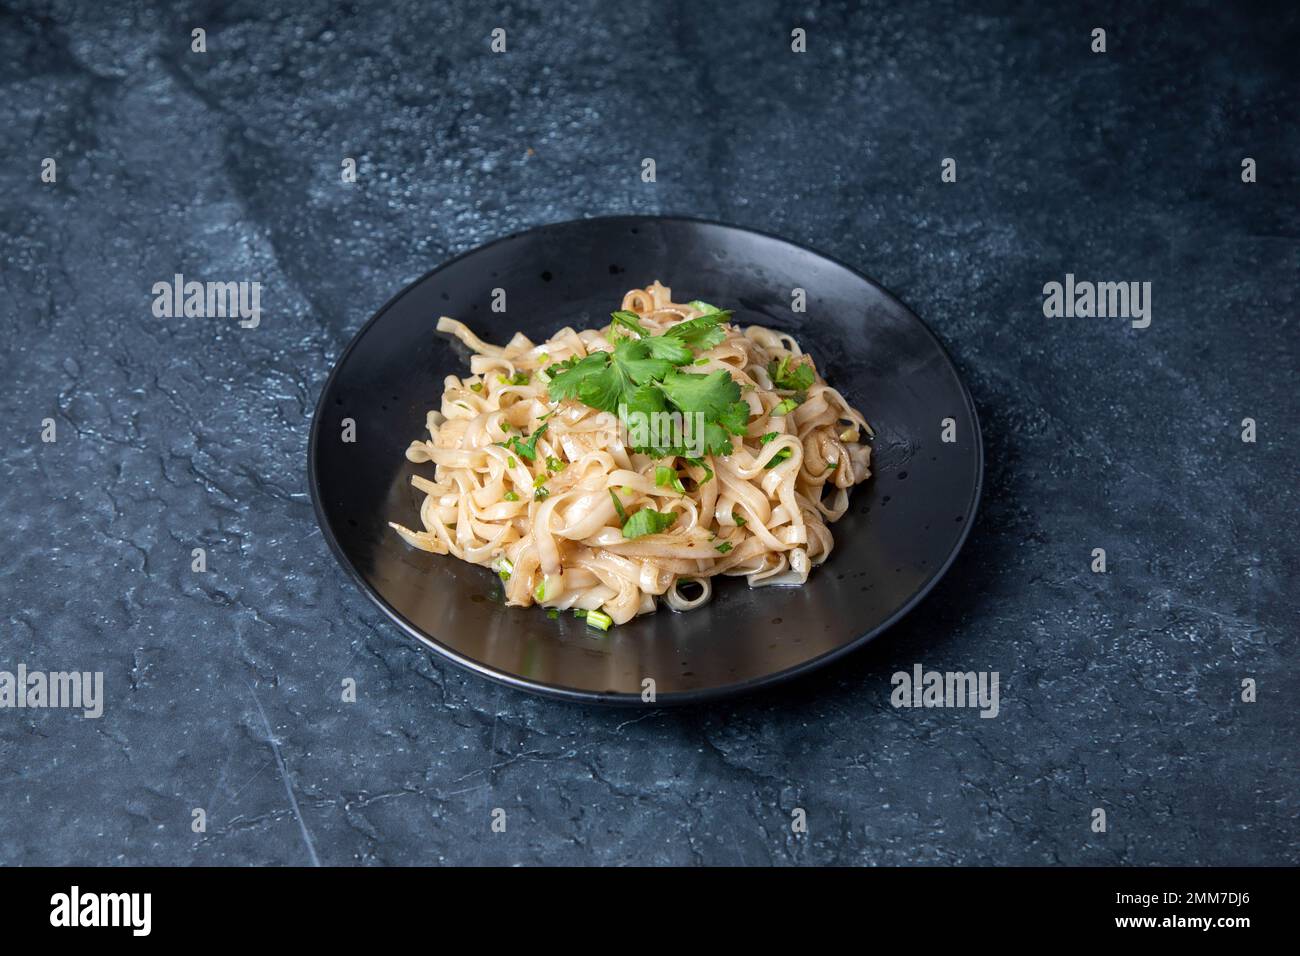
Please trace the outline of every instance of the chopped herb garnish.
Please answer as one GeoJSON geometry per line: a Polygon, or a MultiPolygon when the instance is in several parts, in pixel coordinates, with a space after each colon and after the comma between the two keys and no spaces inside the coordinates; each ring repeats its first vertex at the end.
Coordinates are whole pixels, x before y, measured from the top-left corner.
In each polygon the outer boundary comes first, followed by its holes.
{"type": "Polygon", "coordinates": [[[725,554],[732,550],[733,546],[730,542],[725,541],[715,546],[716,550],[723,554],[725,554]]]}
{"type": "Polygon", "coordinates": [[[534,592],[534,597],[539,602],[545,599],[545,578],[535,587],[534,592]]]}
{"type": "Polygon", "coordinates": [[[508,383],[512,385],[523,385],[529,382],[530,376],[527,371],[518,371],[508,379],[508,383]]]}
{"type": "Polygon", "coordinates": [[[588,611],[584,609],[580,608],[575,608],[573,612],[575,617],[581,619],[587,617],[588,611]]]}
{"type": "Polygon", "coordinates": [[[662,466],[656,466],[656,487],[671,487],[680,493],[685,494],[685,489],[676,472],[673,468],[662,466]]]}
{"type": "Polygon", "coordinates": [[[777,438],[782,433],[773,431],[765,434],[760,438],[760,444],[765,445],[777,438]]]}
{"type": "Polygon", "coordinates": [[[517,467],[517,460],[513,456],[509,456],[507,460],[508,467],[512,469],[517,467]]]}
{"type": "Polygon", "coordinates": [[[558,472],[563,471],[566,466],[566,463],[553,456],[548,456],[546,460],[546,464],[549,471],[554,472],[558,472]]]}
{"type": "Polygon", "coordinates": [[[512,490],[504,492],[503,497],[505,501],[516,502],[520,500],[520,496],[512,490]]]}
{"type": "Polygon", "coordinates": [[[792,454],[792,449],[788,447],[780,450],[764,465],[765,469],[770,469],[775,467],[782,462],[790,458],[792,454]]]}
{"type": "Polygon", "coordinates": [[[539,501],[544,501],[549,497],[550,491],[544,486],[540,486],[535,489],[534,494],[534,500],[539,501]]]}
{"type": "Polygon", "coordinates": [[[784,416],[801,404],[800,400],[792,397],[783,400],[774,408],[771,414],[778,416],[784,416]]]}
{"type": "Polygon", "coordinates": [[[676,324],[665,331],[665,336],[679,339],[692,348],[710,348],[720,343],[725,338],[726,332],[720,325],[731,317],[731,312],[713,309],[713,311],[692,319],[676,324]]]}
{"type": "Polygon", "coordinates": [[[688,458],[684,459],[691,465],[702,468],[706,473],[705,478],[702,480],[706,482],[714,478],[714,472],[704,460],[699,458],[688,458]]]}
{"type": "Polygon", "coordinates": [[[559,615],[558,609],[552,609],[548,609],[547,614],[546,613],[547,618],[553,620],[558,619],[559,615]]]}
{"type": "MultiPolygon", "coordinates": [[[[617,338],[612,352],[599,352],[557,363],[547,390],[552,401],[575,399],[602,411],[647,414],[675,410],[686,414],[699,413],[704,416],[704,444],[710,453],[729,454],[732,449],[729,435],[742,435],[748,423],[749,407],[740,398],[739,386],[724,368],[707,375],[681,372],[677,369],[694,361],[693,348],[712,347],[726,336],[721,324],[731,313],[718,311],[675,325],[660,335],[651,335],[634,312],[621,311],[612,314],[611,332],[617,325],[633,331],[639,338],[617,338]]],[[[632,450],[663,457],[672,449],[636,448],[632,450]]]]}
{"type": "Polygon", "coordinates": [[[643,508],[627,519],[622,528],[622,534],[625,539],[634,539],[646,535],[659,533],[665,530],[675,523],[677,517],[676,513],[670,512],[662,513],[650,508],[643,508]]]}
{"type": "Polygon", "coordinates": [[[613,501],[614,506],[619,518],[621,522],[626,522],[627,518],[625,509],[614,490],[610,487],[609,493],[613,501]]]}
{"type": "Polygon", "coordinates": [[[482,383],[477,382],[469,384],[470,389],[477,393],[482,392],[483,388],[482,383]]]}
{"type": "Polygon", "coordinates": [[[733,511],[732,514],[733,521],[737,527],[744,527],[746,523],[746,519],[742,516],[733,511]]]}
{"type": "Polygon", "coordinates": [[[606,632],[613,623],[612,617],[602,611],[596,610],[591,610],[586,615],[586,622],[589,627],[593,627],[606,632]]]}
{"type": "Polygon", "coordinates": [[[773,360],[768,367],[769,374],[776,388],[798,392],[806,392],[815,381],[815,374],[810,361],[797,365],[792,364],[794,356],[785,356],[778,360],[773,360]]]}
{"type": "Polygon", "coordinates": [[[513,436],[506,441],[495,444],[512,449],[517,455],[532,462],[536,457],[536,444],[538,439],[549,427],[548,423],[542,425],[525,441],[517,436],[513,436]]]}

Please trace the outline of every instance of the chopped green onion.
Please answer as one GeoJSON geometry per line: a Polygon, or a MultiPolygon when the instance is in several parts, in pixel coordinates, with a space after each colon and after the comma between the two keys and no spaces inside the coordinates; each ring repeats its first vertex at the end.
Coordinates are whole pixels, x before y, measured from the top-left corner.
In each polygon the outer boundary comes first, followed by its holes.
{"type": "Polygon", "coordinates": [[[564,470],[567,463],[564,462],[553,456],[548,456],[546,460],[547,469],[552,472],[559,472],[564,470]]]}
{"type": "Polygon", "coordinates": [[[586,620],[588,626],[597,628],[602,631],[607,631],[613,623],[612,618],[607,614],[599,610],[592,610],[587,613],[586,620]]]}
{"type": "Polygon", "coordinates": [[[509,456],[507,462],[508,468],[514,469],[517,465],[517,460],[513,456],[509,456]]]}
{"type": "Polygon", "coordinates": [[[550,491],[544,486],[540,486],[534,492],[534,500],[543,501],[549,497],[550,491]]]}
{"type": "Polygon", "coordinates": [[[676,472],[673,468],[662,466],[656,466],[656,487],[671,487],[680,493],[685,494],[685,489],[676,472]]]}
{"type": "Polygon", "coordinates": [[[580,608],[575,608],[573,612],[575,617],[581,619],[587,617],[588,611],[584,609],[580,608]]]}
{"type": "Polygon", "coordinates": [[[558,619],[559,615],[559,611],[556,609],[548,609],[547,614],[546,613],[547,618],[553,620],[558,619]]]}
{"type": "Polygon", "coordinates": [[[733,546],[730,542],[725,542],[725,541],[715,546],[716,550],[723,554],[725,554],[732,550],[733,546]]]}
{"type": "Polygon", "coordinates": [[[625,509],[613,488],[608,489],[620,521],[625,522],[627,518],[625,509]]]}
{"type": "Polygon", "coordinates": [[[765,445],[778,437],[782,433],[773,431],[765,434],[760,438],[760,444],[765,445]]]}
{"type": "Polygon", "coordinates": [[[483,387],[482,383],[476,383],[471,383],[469,387],[473,391],[477,393],[483,391],[483,387]]]}
{"type": "Polygon", "coordinates": [[[790,458],[793,450],[787,447],[780,450],[770,459],[764,467],[768,469],[774,468],[782,462],[790,458]]]}
{"type": "Polygon", "coordinates": [[[520,500],[519,495],[512,490],[504,493],[503,497],[505,501],[516,502],[520,500]]]}
{"type": "Polygon", "coordinates": [[[535,587],[534,592],[534,597],[539,602],[545,599],[545,578],[535,587]]]}
{"type": "Polygon", "coordinates": [[[777,405],[771,414],[779,416],[783,416],[797,407],[800,403],[796,398],[786,398],[777,405]]]}
{"type": "Polygon", "coordinates": [[[708,365],[710,362],[712,360],[706,357],[697,359],[694,364],[698,366],[708,365]]]}
{"type": "Polygon", "coordinates": [[[739,527],[744,527],[746,523],[746,519],[742,516],[733,511],[732,514],[733,522],[739,527]]]}

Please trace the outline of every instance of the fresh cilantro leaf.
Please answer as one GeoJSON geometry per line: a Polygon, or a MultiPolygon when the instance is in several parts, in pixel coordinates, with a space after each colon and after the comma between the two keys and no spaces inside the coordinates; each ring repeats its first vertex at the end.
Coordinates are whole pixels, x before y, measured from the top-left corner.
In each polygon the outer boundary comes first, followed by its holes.
{"type": "Polygon", "coordinates": [[[729,405],[719,417],[719,423],[730,432],[735,435],[741,436],[746,433],[750,411],[748,404],[743,401],[738,401],[729,405]]]}
{"type": "Polygon", "coordinates": [[[733,449],[730,437],[725,429],[719,424],[711,422],[705,424],[704,433],[704,447],[707,453],[713,455],[728,455],[732,453],[733,449]]]}
{"type": "Polygon", "coordinates": [[[710,348],[718,344],[724,339],[726,334],[720,324],[730,318],[732,312],[715,310],[711,313],[678,323],[664,332],[664,337],[679,339],[689,346],[696,349],[710,348]]]}
{"type": "Polygon", "coordinates": [[[678,337],[673,337],[666,334],[642,339],[640,343],[645,346],[652,358],[664,360],[675,366],[689,364],[694,357],[690,347],[678,337]]]}
{"type": "Polygon", "coordinates": [[[606,411],[615,411],[630,385],[626,375],[618,367],[607,360],[604,368],[586,375],[579,384],[577,390],[577,398],[585,404],[606,411]]]}
{"type": "Polygon", "coordinates": [[[708,374],[685,373],[674,370],[665,376],[660,386],[668,398],[683,412],[702,412],[707,419],[715,421],[730,411],[730,407],[739,400],[740,392],[739,387],[728,371],[720,369],[708,374]]]}
{"type": "Polygon", "coordinates": [[[615,347],[613,364],[619,368],[620,372],[637,385],[661,379],[673,369],[673,363],[665,359],[653,357],[649,343],[654,339],[639,341],[622,341],[615,347]]]}
{"type": "Polygon", "coordinates": [[[769,374],[776,388],[799,392],[805,392],[811,387],[815,380],[815,374],[810,361],[794,366],[791,356],[786,355],[779,360],[770,361],[768,368],[769,374]]]}
{"type": "Polygon", "coordinates": [[[634,539],[645,535],[658,533],[667,529],[675,522],[677,517],[676,513],[670,512],[662,513],[650,508],[643,508],[630,517],[623,525],[622,534],[625,539],[634,539]]]}
{"type": "Polygon", "coordinates": [[[610,362],[608,353],[598,352],[581,358],[573,357],[552,365],[552,377],[548,387],[548,392],[552,401],[559,401],[572,398],[579,398],[579,390],[582,384],[589,376],[605,370],[610,362]]]}
{"type": "Polygon", "coordinates": [[[613,324],[625,326],[638,334],[640,337],[645,338],[650,336],[649,331],[641,324],[639,316],[634,312],[626,310],[622,310],[611,313],[613,324]]]}
{"type": "MultiPolygon", "coordinates": [[[[674,365],[681,365],[689,363],[693,356],[691,350],[681,339],[664,336],[654,336],[642,324],[638,315],[630,311],[622,310],[611,314],[614,325],[622,325],[636,332],[640,341],[629,341],[627,346],[636,346],[625,350],[625,356],[629,359],[649,358],[666,361],[674,365]]],[[[622,342],[616,344],[616,357],[618,352],[618,346],[622,342]]]]}
{"type": "Polygon", "coordinates": [[[667,406],[662,392],[654,384],[648,384],[639,387],[634,391],[627,395],[625,405],[627,414],[649,415],[667,410],[667,406]]]}
{"type": "Polygon", "coordinates": [[[536,444],[541,435],[545,433],[550,424],[542,424],[525,442],[518,436],[513,436],[506,441],[495,444],[513,450],[517,455],[530,461],[535,460],[536,456],[536,444]]]}

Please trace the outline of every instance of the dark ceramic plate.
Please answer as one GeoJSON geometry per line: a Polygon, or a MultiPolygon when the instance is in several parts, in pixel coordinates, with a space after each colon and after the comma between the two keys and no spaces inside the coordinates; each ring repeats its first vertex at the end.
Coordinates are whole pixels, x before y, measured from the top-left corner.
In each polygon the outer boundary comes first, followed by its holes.
{"type": "Polygon", "coordinates": [[[980,495],[983,457],[977,416],[970,397],[939,341],[911,311],[882,288],[845,265],[779,238],[721,224],[655,217],[614,217],[548,225],[496,241],[442,265],[399,293],[365,325],[341,355],[320,396],[309,441],[309,482],[323,535],[352,577],[393,621],[434,651],[485,676],[525,690],[585,701],[640,704],[644,679],[654,679],[657,705],[711,698],[774,683],[817,668],[876,637],[916,605],[946,571],[967,536],[980,495]],[[386,524],[391,520],[417,527],[420,497],[408,483],[413,469],[432,475],[432,465],[409,465],[403,450],[423,433],[426,410],[438,407],[444,375],[467,369],[466,352],[433,328],[441,313],[461,319],[485,340],[504,344],[516,329],[539,341],[566,324],[578,328],[602,326],[628,289],[657,279],[672,287],[677,300],[703,299],[736,311],[736,321],[788,330],[814,356],[825,378],[865,414],[874,427],[873,478],[852,493],[850,511],[833,527],[835,551],[803,587],[749,589],[742,579],[723,579],[710,606],[682,615],[663,609],[601,634],[567,613],[554,621],[538,608],[506,608],[491,570],[409,548],[386,524]],[[494,313],[490,306],[494,288],[506,289],[508,312],[494,313]],[[795,288],[806,290],[806,312],[790,310],[795,288]],[[956,442],[940,441],[944,419],[952,419],[956,442]],[[344,419],[355,420],[355,442],[342,441],[344,419]]]}

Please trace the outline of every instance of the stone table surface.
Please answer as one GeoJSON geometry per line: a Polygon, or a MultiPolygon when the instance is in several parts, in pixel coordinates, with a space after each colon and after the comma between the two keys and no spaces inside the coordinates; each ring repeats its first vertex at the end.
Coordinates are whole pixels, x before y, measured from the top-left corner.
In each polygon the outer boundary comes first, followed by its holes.
{"type": "Polygon", "coordinates": [[[1296,313],[1300,289],[1300,140],[1294,3],[1269,14],[1224,4],[1172,13],[1117,3],[1071,6],[921,2],[868,13],[851,4],[429,3],[83,3],[0,0],[1,409],[2,670],[103,672],[103,716],[58,709],[0,708],[0,864],[587,863],[634,864],[1275,864],[1300,862],[1297,678],[1296,313]],[[849,261],[906,300],[950,347],[982,414],[988,462],[984,503],[964,554],[924,605],[881,640],[820,673],[760,695],[689,710],[612,711],[533,698],[474,677],[410,642],[351,585],[319,535],[305,481],[305,449],[314,402],[334,360],[364,321],[397,290],[442,260],[509,232],[550,221],[621,212],[690,214],[768,230],[849,261]],[[263,283],[262,324],[153,316],[151,287],[174,276],[263,283]],[[892,673],[930,668],[1000,672],[1001,713],[891,707],[892,673]],[[1151,282],[1151,320],[1044,316],[1044,284],[1065,278],[1151,282]],[[491,833],[492,809],[507,810],[507,832],[491,833]],[[657,182],[640,180],[645,156],[657,159],[657,182]],[[360,687],[355,704],[340,699],[345,676],[360,687]],[[357,160],[357,183],[341,181],[344,158],[357,160]],[[1091,571],[1093,548],[1106,549],[1107,572],[1091,571]],[[943,159],[956,159],[957,182],[941,181],[943,159]],[[806,53],[791,51],[793,29],[806,30],[806,53]]]}

